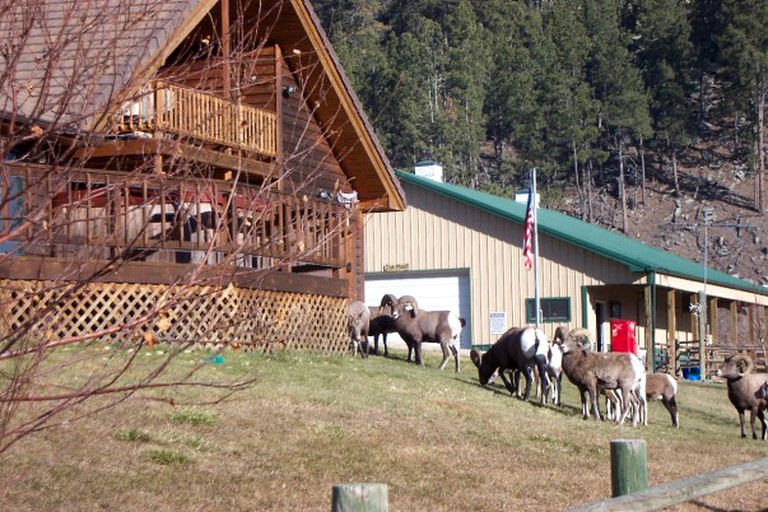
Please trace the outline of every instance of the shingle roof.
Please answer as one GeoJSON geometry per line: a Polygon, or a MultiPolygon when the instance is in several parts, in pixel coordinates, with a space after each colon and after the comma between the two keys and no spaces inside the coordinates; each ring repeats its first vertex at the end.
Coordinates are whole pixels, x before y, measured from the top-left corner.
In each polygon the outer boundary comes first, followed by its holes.
{"type": "MultiPolygon", "coordinates": [[[[627,266],[633,272],[645,273],[653,271],[659,273],[703,282],[705,267],[700,264],[676,255],[670,252],[555,211],[539,208],[537,214],[539,232],[567,242],[627,266]]],[[[517,224],[523,225],[526,213],[526,204],[480,191],[433,180],[402,171],[396,171],[396,175],[404,182],[447,196],[517,224]]],[[[706,269],[707,282],[727,287],[745,290],[763,295],[768,295],[768,289],[711,268],[706,269]]]]}
{"type": "Polygon", "coordinates": [[[200,1],[196,0],[23,0],[9,3],[0,16],[0,112],[12,112],[23,121],[30,120],[80,128],[98,115],[113,95],[120,92],[139,66],[154,54],[183,21],[185,16],[200,1]]]}

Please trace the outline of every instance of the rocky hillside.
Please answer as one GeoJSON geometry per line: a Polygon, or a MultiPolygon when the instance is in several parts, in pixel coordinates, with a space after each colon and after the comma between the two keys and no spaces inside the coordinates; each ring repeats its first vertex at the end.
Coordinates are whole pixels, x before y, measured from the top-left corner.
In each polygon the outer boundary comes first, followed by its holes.
{"type": "MultiPolygon", "coordinates": [[[[627,235],[698,262],[704,261],[704,245],[703,210],[710,210],[713,216],[707,228],[708,266],[761,285],[768,285],[768,220],[755,209],[755,180],[746,162],[738,158],[729,148],[731,144],[724,135],[714,134],[709,140],[699,142],[681,156],[678,167],[680,193],[676,194],[671,161],[652,155],[647,155],[645,198],[644,202],[640,178],[628,188],[627,235]]],[[[622,213],[615,192],[606,188],[593,191],[594,222],[619,232],[622,225],[622,213]]],[[[574,216],[581,217],[578,193],[570,189],[554,207],[574,216]]]]}

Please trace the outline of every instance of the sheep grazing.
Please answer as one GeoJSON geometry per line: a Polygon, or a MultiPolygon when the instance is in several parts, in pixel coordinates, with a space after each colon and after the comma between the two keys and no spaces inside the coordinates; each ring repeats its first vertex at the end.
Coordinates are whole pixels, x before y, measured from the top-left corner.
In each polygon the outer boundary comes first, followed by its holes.
{"type": "MultiPolygon", "coordinates": [[[[670,414],[674,428],[679,428],[679,419],[676,399],[677,387],[677,382],[671,375],[664,373],[652,373],[646,375],[646,397],[648,401],[655,400],[661,400],[663,404],[670,414]]],[[[645,424],[647,421],[647,415],[643,419],[645,424]]]]}
{"type": "Polygon", "coordinates": [[[532,379],[532,366],[536,366],[544,382],[541,402],[544,403],[546,394],[549,388],[549,380],[547,376],[548,355],[550,348],[549,341],[542,331],[531,328],[512,328],[505,332],[499,339],[488,351],[483,354],[474,349],[470,351],[470,358],[478,368],[480,384],[484,386],[490,383],[494,375],[498,372],[510,393],[519,397],[517,385],[510,382],[506,376],[506,371],[517,371],[522,372],[526,379],[526,384],[522,399],[528,400],[532,379]]]}
{"type": "Polygon", "coordinates": [[[439,366],[440,371],[444,368],[452,352],[455,360],[455,370],[458,374],[460,370],[459,352],[456,343],[459,335],[466,322],[451,311],[426,311],[420,310],[414,297],[406,295],[399,298],[395,304],[393,316],[395,320],[394,325],[398,333],[408,346],[409,352],[408,360],[411,360],[411,351],[415,352],[415,363],[424,366],[421,350],[421,342],[435,342],[440,343],[443,355],[443,359],[439,366]]]}
{"type": "Polygon", "coordinates": [[[391,294],[385,294],[382,298],[380,306],[369,306],[370,318],[370,325],[368,335],[373,337],[374,341],[374,354],[378,355],[378,340],[380,334],[382,336],[384,351],[384,356],[388,357],[387,336],[388,333],[397,332],[394,323],[394,319],[392,316],[397,298],[391,294]]]}
{"type": "Polygon", "coordinates": [[[595,418],[603,419],[598,404],[598,394],[601,389],[616,391],[619,397],[617,407],[622,413],[616,415],[616,424],[622,424],[631,410],[633,411],[632,422],[633,428],[644,413],[645,405],[645,370],[640,360],[634,354],[621,352],[603,354],[586,351],[585,346],[589,344],[590,334],[585,328],[572,329],[568,334],[556,333],[555,338],[562,339],[563,357],[563,371],[569,379],[579,390],[581,397],[583,418],[589,419],[590,405],[595,418]]]}
{"type": "Polygon", "coordinates": [[[745,410],[750,410],[750,422],[753,440],[758,438],[755,427],[755,416],[760,420],[762,427],[762,440],[766,440],[768,426],[763,410],[768,407],[768,401],[758,395],[765,394],[766,383],[768,383],[768,373],[752,373],[754,362],[748,354],[738,353],[728,357],[716,372],[717,377],[726,378],[729,398],[739,414],[741,438],[746,438],[745,427],[745,410]]]}
{"type": "Polygon", "coordinates": [[[368,308],[362,301],[354,301],[347,306],[347,327],[351,338],[353,349],[353,355],[360,351],[362,357],[368,357],[368,344],[367,340],[370,324],[370,313],[368,308]],[[363,341],[365,344],[365,350],[361,349],[363,341]]]}

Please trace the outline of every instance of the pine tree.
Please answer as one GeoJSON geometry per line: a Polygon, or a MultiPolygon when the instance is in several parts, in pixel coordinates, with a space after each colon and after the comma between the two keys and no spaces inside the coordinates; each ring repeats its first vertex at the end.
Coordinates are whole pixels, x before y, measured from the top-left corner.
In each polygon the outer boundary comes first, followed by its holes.
{"type": "Polygon", "coordinates": [[[594,96],[600,103],[598,114],[598,124],[604,135],[604,143],[614,156],[618,170],[616,179],[618,187],[617,193],[622,209],[621,229],[626,232],[627,228],[625,166],[626,148],[628,144],[647,138],[651,131],[648,100],[639,71],[632,61],[632,56],[628,49],[631,38],[621,27],[619,13],[620,1],[584,0],[585,25],[592,38],[590,61],[587,68],[594,96]]]}
{"type": "Polygon", "coordinates": [[[569,175],[578,188],[583,218],[591,218],[591,179],[584,171],[588,168],[584,164],[594,157],[598,134],[597,117],[598,106],[591,94],[590,86],[586,79],[585,72],[589,55],[590,39],[580,15],[580,7],[577,3],[562,0],[553,2],[545,16],[545,37],[554,50],[554,56],[542,84],[542,90],[549,91],[550,97],[540,97],[540,102],[548,107],[550,122],[554,135],[552,143],[557,146],[559,164],[567,170],[566,164],[570,159],[573,172],[569,175]]]}
{"type": "Polygon", "coordinates": [[[540,14],[531,11],[521,2],[510,3],[503,0],[493,0],[486,3],[483,13],[483,20],[493,53],[493,58],[489,66],[485,110],[488,121],[487,133],[493,144],[497,164],[495,172],[490,175],[491,180],[502,187],[515,186],[518,173],[526,170],[535,163],[529,159],[538,133],[540,114],[536,98],[536,69],[538,65],[531,50],[532,33],[539,30],[541,25],[540,14]],[[511,161],[511,146],[519,156],[519,161],[511,161]]]}
{"type": "Polygon", "coordinates": [[[487,75],[488,55],[485,44],[485,33],[476,16],[471,4],[468,0],[459,0],[458,4],[447,12],[445,31],[448,55],[446,74],[447,79],[445,105],[447,140],[454,153],[452,161],[455,168],[453,175],[459,181],[475,187],[480,171],[480,152],[485,136],[485,118],[483,112],[483,107],[485,100],[485,82],[487,75]]]}
{"type": "Polygon", "coordinates": [[[680,190],[677,169],[677,153],[691,142],[691,122],[693,118],[693,105],[689,99],[693,92],[693,80],[691,76],[692,45],[690,41],[691,31],[687,4],[674,0],[640,0],[632,5],[631,18],[627,24],[633,35],[634,51],[637,56],[638,66],[643,72],[645,85],[651,96],[651,116],[656,139],[661,143],[670,156],[673,164],[675,191],[679,196],[680,190]]]}
{"type": "Polygon", "coordinates": [[[768,24],[768,4],[761,0],[724,0],[723,5],[724,33],[720,40],[723,69],[731,83],[733,98],[737,106],[749,112],[755,131],[754,141],[755,169],[755,204],[758,211],[762,213],[764,202],[763,177],[765,170],[765,122],[764,115],[768,82],[768,33],[765,29],[768,24]]]}

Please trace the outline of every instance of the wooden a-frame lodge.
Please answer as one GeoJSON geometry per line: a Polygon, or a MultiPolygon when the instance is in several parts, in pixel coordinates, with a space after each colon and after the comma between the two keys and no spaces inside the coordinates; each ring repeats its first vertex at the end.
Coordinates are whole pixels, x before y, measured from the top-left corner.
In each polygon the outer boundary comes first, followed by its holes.
{"type": "Polygon", "coordinates": [[[363,295],[363,213],[404,210],[405,196],[308,1],[184,0],[43,0],[14,4],[0,21],[0,78],[0,153],[3,157],[0,196],[0,338],[20,332],[53,340],[90,336],[232,344],[268,348],[275,344],[330,352],[347,350],[344,311],[347,301],[363,295]]]}

